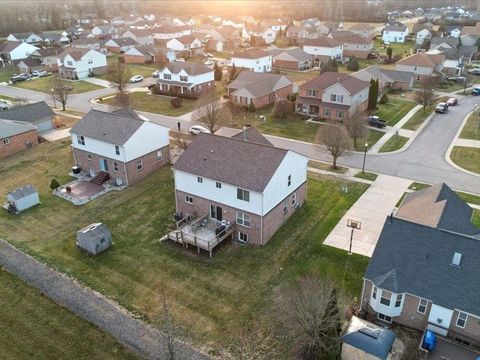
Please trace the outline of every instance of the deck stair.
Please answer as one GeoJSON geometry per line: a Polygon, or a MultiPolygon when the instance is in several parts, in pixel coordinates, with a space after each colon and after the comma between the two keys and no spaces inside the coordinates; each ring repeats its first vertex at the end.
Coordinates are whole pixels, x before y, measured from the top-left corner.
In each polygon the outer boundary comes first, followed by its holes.
{"type": "Polygon", "coordinates": [[[94,178],[89,181],[92,183],[101,186],[109,179],[109,173],[104,171],[100,171],[94,178]]]}

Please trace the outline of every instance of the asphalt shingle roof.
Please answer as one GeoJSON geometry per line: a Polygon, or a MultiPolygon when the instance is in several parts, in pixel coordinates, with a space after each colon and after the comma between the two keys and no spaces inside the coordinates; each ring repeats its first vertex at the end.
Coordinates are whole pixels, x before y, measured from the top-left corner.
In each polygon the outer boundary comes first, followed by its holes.
{"type": "Polygon", "coordinates": [[[354,94],[364,89],[369,87],[369,82],[360,80],[350,75],[342,73],[332,72],[326,72],[300,86],[303,88],[320,90],[324,90],[337,83],[341,84],[350,94],[354,94]]]}
{"type": "Polygon", "coordinates": [[[282,88],[292,85],[292,82],[285,76],[277,74],[242,71],[234,81],[226,87],[238,91],[245,88],[251,95],[258,97],[269,94],[282,88]]]}
{"type": "Polygon", "coordinates": [[[253,143],[261,144],[269,146],[273,146],[273,144],[254,128],[253,127],[249,127],[243,131],[241,131],[232,137],[233,139],[237,139],[253,143]]]}
{"type": "Polygon", "coordinates": [[[40,101],[42,102],[33,103],[11,108],[0,112],[0,118],[8,120],[12,120],[19,121],[26,123],[30,123],[34,124],[40,120],[49,117],[56,115],[51,108],[44,101],[40,101]]]}
{"type": "Polygon", "coordinates": [[[269,53],[263,50],[259,49],[249,49],[239,52],[235,52],[232,56],[232,58],[244,58],[253,59],[265,57],[269,56],[269,53]]]}
{"type": "Polygon", "coordinates": [[[197,75],[205,73],[213,72],[213,69],[210,68],[202,64],[191,62],[175,62],[171,63],[166,66],[170,71],[171,72],[177,74],[181,72],[183,69],[189,75],[197,75]]]}
{"type": "Polygon", "coordinates": [[[2,120],[2,111],[0,111],[0,139],[1,139],[13,136],[24,133],[29,131],[36,130],[36,127],[32,125],[21,122],[10,120],[2,120]]]}
{"type": "Polygon", "coordinates": [[[342,45],[342,42],[326,36],[321,36],[315,39],[309,39],[305,40],[304,45],[305,46],[310,46],[327,47],[331,48],[332,47],[337,47],[342,45]]]}

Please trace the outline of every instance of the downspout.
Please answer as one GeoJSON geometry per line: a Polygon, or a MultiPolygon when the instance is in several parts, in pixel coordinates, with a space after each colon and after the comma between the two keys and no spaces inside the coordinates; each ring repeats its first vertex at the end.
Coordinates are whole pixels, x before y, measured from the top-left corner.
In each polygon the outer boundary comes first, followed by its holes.
{"type": "Polygon", "coordinates": [[[262,201],[261,218],[261,244],[263,247],[263,227],[264,211],[264,194],[262,191],[262,201]]]}
{"type": "Polygon", "coordinates": [[[362,287],[361,297],[360,310],[364,309],[363,308],[364,295],[365,283],[365,278],[363,278],[362,287]]]}
{"type": "Polygon", "coordinates": [[[124,146],[122,146],[123,153],[124,157],[124,170],[127,184],[125,185],[129,186],[129,182],[128,175],[127,167],[126,154],[124,146]]]}

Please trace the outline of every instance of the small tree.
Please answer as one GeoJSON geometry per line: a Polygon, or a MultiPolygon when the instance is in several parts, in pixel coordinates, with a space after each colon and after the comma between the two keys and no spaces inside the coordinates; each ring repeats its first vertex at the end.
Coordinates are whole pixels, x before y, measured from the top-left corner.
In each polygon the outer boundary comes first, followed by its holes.
{"type": "Polygon", "coordinates": [[[352,71],[358,71],[360,68],[360,66],[357,58],[353,56],[352,56],[349,61],[347,65],[347,70],[352,71]]]}
{"type": "Polygon", "coordinates": [[[53,178],[50,183],[50,189],[54,190],[58,188],[59,186],[60,188],[60,185],[58,181],[54,178],[53,178]]]}
{"type": "Polygon", "coordinates": [[[172,98],[170,102],[173,107],[175,108],[179,108],[181,107],[183,102],[181,98],[177,97],[173,98],[172,98]]]}
{"type": "Polygon", "coordinates": [[[255,104],[254,106],[253,101],[251,101],[248,106],[247,110],[249,111],[247,112],[254,112],[256,111],[255,104]]]}
{"type": "Polygon", "coordinates": [[[275,101],[275,102],[273,110],[273,116],[276,118],[286,118],[293,113],[293,106],[292,102],[287,99],[279,99],[275,101]]]}
{"type": "Polygon", "coordinates": [[[64,111],[66,110],[66,106],[68,99],[68,97],[72,89],[72,87],[67,84],[59,75],[57,75],[52,77],[51,84],[51,89],[52,95],[54,99],[62,104],[62,110],[64,111]]]}
{"type": "Polygon", "coordinates": [[[173,318],[170,301],[169,303],[165,290],[162,284],[160,288],[160,304],[162,312],[158,320],[161,333],[166,343],[167,351],[167,360],[175,360],[176,349],[175,342],[175,338],[178,334],[178,330],[173,318]]]}
{"type": "Polygon", "coordinates": [[[368,132],[368,128],[365,126],[368,124],[367,119],[364,113],[359,112],[358,110],[353,110],[352,115],[345,120],[345,126],[350,136],[353,140],[354,145],[355,149],[357,145],[357,140],[360,138],[365,137],[368,132]]]}
{"type": "Polygon", "coordinates": [[[222,70],[218,65],[216,61],[214,64],[214,77],[215,81],[221,81],[223,76],[223,74],[222,70]]]}
{"type": "Polygon", "coordinates": [[[124,62],[118,61],[112,61],[108,66],[106,78],[109,82],[115,86],[120,93],[124,93],[127,86],[132,75],[130,69],[126,66],[124,62]]]}
{"type": "Polygon", "coordinates": [[[194,111],[192,116],[193,120],[199,123],[207,128],[212,134],[219,130],[224,124],[228,123],[231,118],[231,114],[230,109],[226,106],[224,106],[213,90],[206,92],[202,94],[198,101],[199,107],[194,111]]]}
{"type": "Polygon", "coordinates": [[[320,69],[321,74],[325,73],[326,72],[338,72],[338,64],[336,60],[334,59],[330,59],[326,62],[322,62],[320,69]]]}
{"type": "Polygon", "coordinates": [[[379,101],[380,104],[387,104],[389,103],[389,99],[387,93],[383,93],[379,101]]]}
{"type": "Polygon", "coordinates": [[[420,88],[414,92],[414,98],[418,105],[419,104],[423,106],[423,112],[425,112],[427,106],[431,106],[435,97],[436,79],[432,77],[425,77],[420,83],[420,88]]]}
{"type": "Polygon", "coordinates": [[[377,95],[376,91],[377,87],[375,79],[372,78],[370,81],[368,99],[368,103],[367,107],[368,111],[372,111],[376,109],[377,105],[377,95]]]}
{"type": "Polygon", "coordinates": [[[333,169],[337,169],[337,160],[343,153],[351,148],[350,140],[349,135],[345,128],[340,125],[331,125],[330,124],[326,125],[320,126],[315,137],[315,141],[317,144],[322,146],[324,151],[330,154],[333,160],[332,165],[333,169]]]}
{"type": "Polygon", "coordinates": [[[389,46],[388,45],[388,49],[387,47],[386,53],[390,62],[391,58],[392,60],[393,52],[393,48],[389,46]]]}
{"type": "Polygon", "coordinates": [[[230,82],[235,80],[238,74],[237,73],[235,63],[233,63],[230,71],[229,78],[230,82]]]}

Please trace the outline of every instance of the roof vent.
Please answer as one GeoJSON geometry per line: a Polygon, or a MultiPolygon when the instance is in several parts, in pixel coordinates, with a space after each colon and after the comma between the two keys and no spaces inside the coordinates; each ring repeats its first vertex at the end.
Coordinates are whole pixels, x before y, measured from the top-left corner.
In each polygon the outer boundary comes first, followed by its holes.
{"type": "Polygon", "coordinates": [[[363,328],[360,328],[358,331],[358,332],[375,339],[378,339],[379,335],[380,332],[378,330],[374,330],[367,327],[363,328]]]}
{"type": "Polygon", "coordinates": [[[462,256],[462,254],[457,252],[455,252],[452,259],[451,265],[455,266],[460,267],[462,256]]]}

